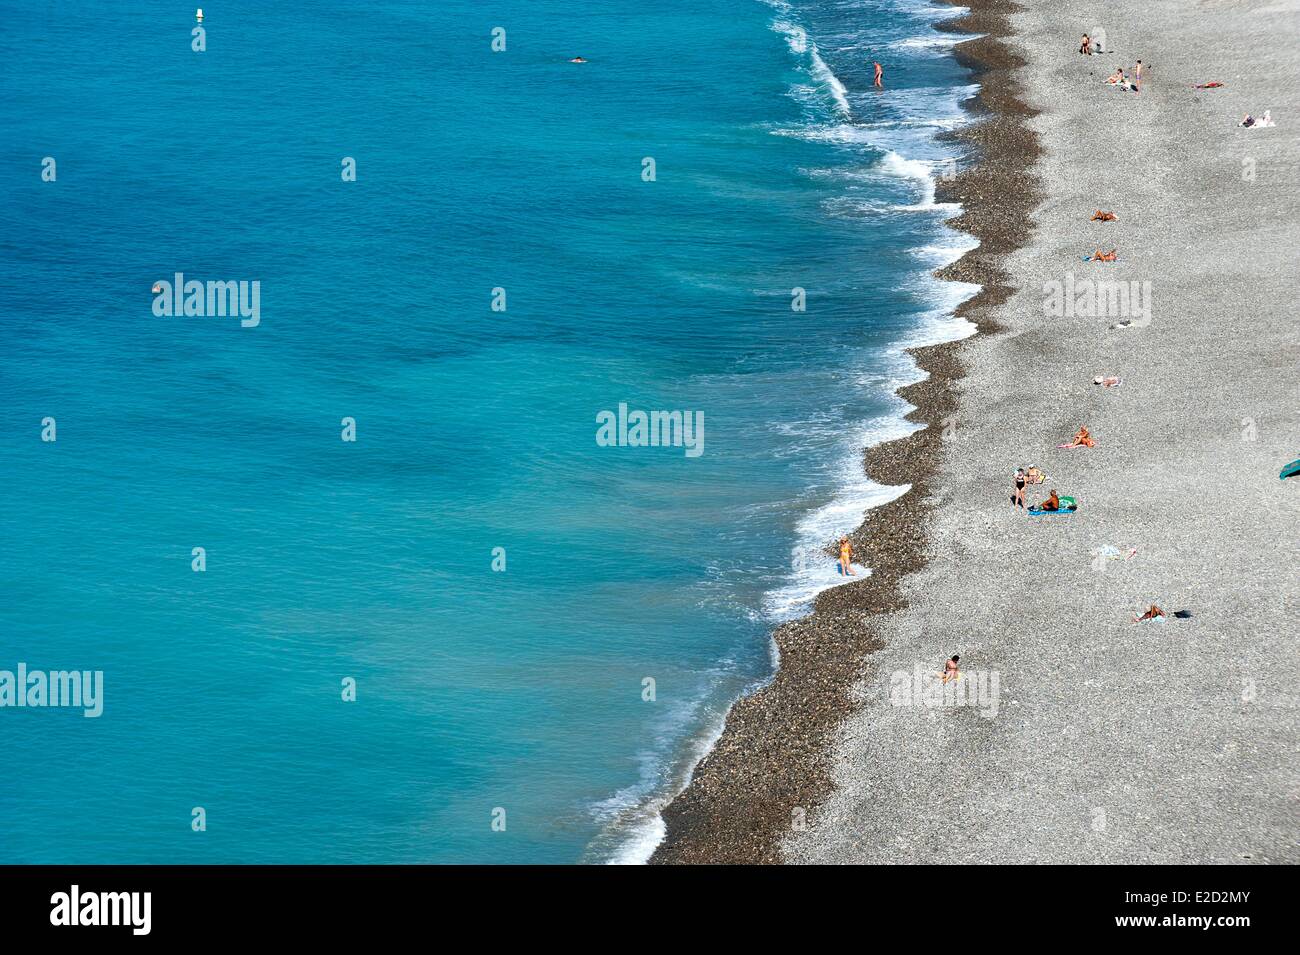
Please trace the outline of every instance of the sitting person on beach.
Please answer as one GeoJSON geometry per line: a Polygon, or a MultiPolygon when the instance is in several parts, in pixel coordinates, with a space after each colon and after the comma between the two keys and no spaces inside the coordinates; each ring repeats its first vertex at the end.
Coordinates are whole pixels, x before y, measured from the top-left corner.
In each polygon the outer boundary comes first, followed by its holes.
{"type": "Polygon", "coordinates": [[[1117,67],[1116,71],[1104,81],[1110,85],[1120,85],[1126,82],[1124,71],[1122,67],[1117,67]]]}
{"type": "Polygon", "coordinates": [[[1248,128],[1253,126],[1256,124],[1256,120],[1250,114],[1246,114],[1239,125],[1248,128]]]}
{"type": "Polygon", "coordinates": [[[1053,512],[1060,511],[1060,501],[1056,489],[1051,489],[1048,498],[1039,505],[1039,510],[1053,512]]]}
{"type": "Polygon", "coordinates": [[[1093,383],[1107,388],[1112,387],[1119,386],[1122,382],[1121,378],[1114,376],[1098,376],[1094,378],[1093,383]]]}
{"type": "Polygon", "coordinates": [[[1112,212],[1099,210],[1096,210],[1091,221],[1101,221],[1105,222],[1117,220],[1117,216],[1112,212]]]}
{"type": "Polygon", "coordinates": [[[957,681],[960,676],[959,665],[958,667],[959,656],[953,655],[945,664],[941,679],[944,685],[951,681],[957,681]]]}
{"type": "Polygon", "coordinates": [[[1032,466],[1026,471],[1026,476],[1029,483],[1036,484],[1040,484],[1045,482],[1046,478],[1045,474],[1036,466],[1032,466]]]}
{"type": "Polygon", "coordinates": [[[1143,615],[1133,617],[1133,622],[1142,622],[1146,621],[1159,620],[1163,621],[1166,617],[1166,612],[1153,603],[1143,615]]]}
{"type": "Polygon", "coordinates": [[[842,536],[840,540],[840,556],[839,561],[842,575],[856,575],[856,573],[852,568],[851,562],[852,550],[851,544],[847,536],[842,536]]]}
{"type": "Polygon", "coordinates": [[[1095,446],[1095,442],[1092,438],[1086,426],[1080,426],[1072,442],[1058,445],[1058,449],[1067,449],[1081,447],[1091,448],[1095,446]]]}

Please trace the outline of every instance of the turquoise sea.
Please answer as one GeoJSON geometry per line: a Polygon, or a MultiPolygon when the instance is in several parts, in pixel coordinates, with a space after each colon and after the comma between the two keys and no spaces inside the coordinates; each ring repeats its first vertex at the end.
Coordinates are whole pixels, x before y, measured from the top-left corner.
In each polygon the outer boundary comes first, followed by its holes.
{"type": "Polygon", "coordinates": [[[893,494],[862,477],[861,447],[909,431],[893,389],[918,377],[902,346],[966,333],[948,313],[972,289],[930,277],[970,244],[941,224],[956,211],[933,201],[934,179],[961,157],[935,136],[961,124],[972,81],[934,25],[955,9],[918,0],[662,0],[653,4],[549,0],[204,5],[204,51],[193,50],[194,10],[151,0],[122,4],[0,2],[0,488],[0,669],[103,671],[103,715],[87,719],[75,708],[1,706],[0,863],[349,863],[642,861],[660,834],[659,810],[718,732],[728,703],[772,673],[771,627],[841,580],[824,546],[893,494]],[[182,272],[186,279],[259,282],[259,324],[226,315],[155,315],[151,287],[182,272]],[[600,445],[596,417],[620,407],[703,416],[703,449],[600,445]],[[872,89],[872,60],[885,64],[885,89],[872,89]]]}

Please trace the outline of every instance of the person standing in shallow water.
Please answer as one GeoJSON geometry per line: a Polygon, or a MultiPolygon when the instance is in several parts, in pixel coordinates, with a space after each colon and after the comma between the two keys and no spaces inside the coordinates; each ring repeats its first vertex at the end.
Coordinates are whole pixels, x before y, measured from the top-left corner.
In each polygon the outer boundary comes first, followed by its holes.
{"type": "Polygon", "coordinates": [[[840,557],[839,561],[842,575],[856,575],[852,568],[851,562],[852,552],[851,544],[847,536],[842,536],[840,540],[840,557]]]}
{"type": "Polygon", "coordinates": [[[879,62],[873,62],[874,72],[874,86],[878,88],[883,88],[883,68],[879,62]]]}

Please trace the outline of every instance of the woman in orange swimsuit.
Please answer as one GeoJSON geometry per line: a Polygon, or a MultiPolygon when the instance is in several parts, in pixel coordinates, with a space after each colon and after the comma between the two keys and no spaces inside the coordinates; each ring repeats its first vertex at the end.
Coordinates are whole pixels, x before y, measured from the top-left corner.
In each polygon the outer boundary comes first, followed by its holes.
{"type": "Polygon", "coordinates": [[[842,536],[840,540],[840,556],[839,560],[842,575],[856,575],[855,571],[852,569],[851,560],[852,551],[851,544],[847,536],[842,536]]]}

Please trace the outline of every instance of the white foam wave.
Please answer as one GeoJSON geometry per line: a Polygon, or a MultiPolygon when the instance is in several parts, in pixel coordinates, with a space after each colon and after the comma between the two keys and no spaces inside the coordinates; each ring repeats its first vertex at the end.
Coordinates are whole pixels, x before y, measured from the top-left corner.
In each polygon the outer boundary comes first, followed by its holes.
{"type": "Polygon", "coordinates": [[[787,44],[793,53],[801,57],[806,55],[808,60],[808,72],[827,92],[834,103],[837,112],[844,117],[850,116],[851,110],[846,90],[842,82],[829,67],[821,56],[816,43],[809,37],[803,27],[786,19],[778,18],[771,25],[772,29],[786,36],[787,44]]]}
{"type": "Polygon", "coordinates": [[[883,172],[895,176],[925,182],[932,182],[934,175],[935,163],[931,161],[907,158],[892,150],[888,150],[878,165],[883,172]]]}
{"type": "Polygon", "coordinates": [[[901,51],[916,50],[934,50],[945,51],[949,48],[968,39],[973,39],[974,35],[966,34],[957,35],[951,34],[938,34],[909,38],[893,41],[888,48],[901,51]]]}
{"type": "Polygon", "coordinates": [[[907,250],[923,262],[937,269],[948,265],[958,260],[967,252],[979,246],[979,241],[968,234],[953,231],[943,240],[907,250]]]}

